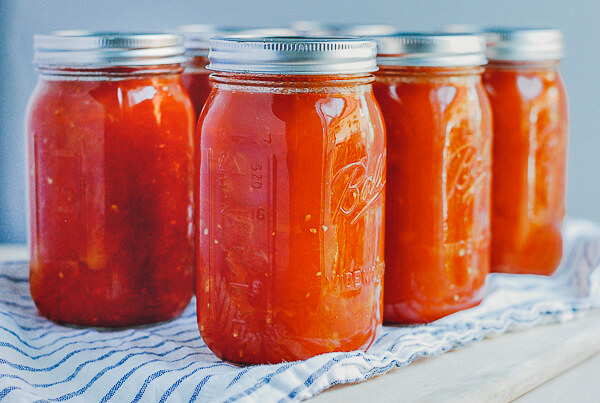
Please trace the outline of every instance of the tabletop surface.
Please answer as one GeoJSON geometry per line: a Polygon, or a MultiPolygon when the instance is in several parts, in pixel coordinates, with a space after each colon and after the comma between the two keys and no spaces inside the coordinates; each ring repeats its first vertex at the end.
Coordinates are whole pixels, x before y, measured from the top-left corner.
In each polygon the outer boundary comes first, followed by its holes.
{"type": "Polygon", "coordinates": [[[593,311],[578,319],[559,324],[551,324],[520,331],[499,335],[442,355],[422,360],[359,384],[335,387],[310,400],[316,402],[374,401],[381,402],[396,402],[401,395],[402,402],[505,402],[517,399],[520,403],[541,402],[596,402],[600,400],[600,385],[596,380],[600,367],[600,311],[593,311]]]}

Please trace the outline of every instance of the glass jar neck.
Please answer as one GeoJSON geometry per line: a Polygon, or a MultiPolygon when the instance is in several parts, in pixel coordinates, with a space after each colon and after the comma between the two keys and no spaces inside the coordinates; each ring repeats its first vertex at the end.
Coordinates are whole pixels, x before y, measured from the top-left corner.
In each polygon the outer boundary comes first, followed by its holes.
{"type": "Polygon", "coordinates": [[[484,70],[483,66],[454,66],[450,67],[446,66],[410,66],[388,65],[380,65],[379,70],[375,74],[378,76],[395,75],[406,76],[427,77],[432,76],[436,77],[459,76],[481,75],[484,70]]]}
{"type": "Polygon", "coordinates": [[[494,60],[490,60],[487,65],[485,69],[492,70],[535,70],[554,71],[558,70],[560,60],[549,60],[527,61],[512,61],[494,60]]]}
{"type": "Polygon", "coordinates": [[[50,78],[55,77],[86,79],[100,79],[104,78],[113,79],[129,79],[142,76],[146,77],[150,75],[159,75],[178,74],[182,72],[182,68],[180,64],[172,64],[168,65],[132,66],[91,67],[69,66],[38,66],[37,70],[41,76],[50,78]]]}
{"type": "Polygon", "coordinates": [[[339,87],[353,87],[366,85],[370,85],[374,80],[374,75],[367,73],[356,74],[322,75],[268,74],[234,73],[216,72],[211,74],[211,79],[215,85],[232,85],[258,87],[291,88],[316,88],[339,87]]]}

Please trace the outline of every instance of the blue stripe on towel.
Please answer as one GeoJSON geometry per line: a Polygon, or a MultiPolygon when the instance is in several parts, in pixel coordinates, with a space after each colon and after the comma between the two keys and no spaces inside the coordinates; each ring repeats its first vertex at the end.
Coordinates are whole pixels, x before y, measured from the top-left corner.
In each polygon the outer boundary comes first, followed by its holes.
{"type": "Polygon", "coordinates": [[[28,283],[28,279],[27,277],[23,278],[11,276],[3,274],[0,274],[0,280],[5,280],[9,282],[16,283],[28,283]]]}

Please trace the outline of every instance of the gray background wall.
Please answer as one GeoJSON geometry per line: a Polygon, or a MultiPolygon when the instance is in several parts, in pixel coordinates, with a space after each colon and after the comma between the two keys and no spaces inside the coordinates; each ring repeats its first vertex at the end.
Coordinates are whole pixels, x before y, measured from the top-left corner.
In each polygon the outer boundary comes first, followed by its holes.
{"type": "Polygon", "coordinates": [[[569,155],[568,210],[570,216],[600,220],[600,138],[597,127],[600,121],[600,3],[595,0],[572,1],[556,0],[504,0],[500,1],[468,0],[361,0],[259,0],[255,1],[225,0],[196,1],[190,0],[143,0],[137,1],[115,0],[94,1],[68,0],[0,0],[0,243],[20,243],[26,241],[26,207],[23,120],[25,106],[36,81],[36,74],[31,64],[33,33],[44,33],[60,29],[124,30],[158,30],[190,23],[209,23],[243,25],[286,25],[293,21],[306,19],[336,22],[370,23],[377,22],[392,24],[406,30],[430,29],[452,23],[470,23],[496,25],[514,25],[555,26],[565,31],[568,56],[561,66],[570,97],[571,133],[569,155]]]}

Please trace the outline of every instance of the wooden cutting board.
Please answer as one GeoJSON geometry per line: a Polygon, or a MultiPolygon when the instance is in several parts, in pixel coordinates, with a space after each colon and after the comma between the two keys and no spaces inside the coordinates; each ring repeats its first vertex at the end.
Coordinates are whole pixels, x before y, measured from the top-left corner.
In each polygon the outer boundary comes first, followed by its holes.
{"type": "MultiPolygon", "coordinates": [[[[495,336],[439,356],[422,360],[359,384],[337,386],[313,398],[311,402],[407,402],[507,402],[516,399],[566,371],[573,372],[577,366],[600,352],[600,309],[568,322],[539,326],[524,330],[495,336]]],[[[586,372],[594,370],[595,385],[582,376],[558,377],[556,383],[536,391],[538,398],[532,400],[524,396],[523,402],[548,401],[548,394],[568,392],[572,402],[600,401],[600,358],[589,362],[586,372]],[[590,389],[597,394],[590,395],[590,389]]]]}

